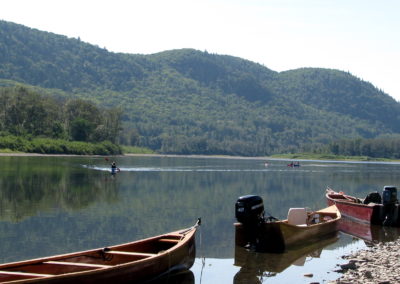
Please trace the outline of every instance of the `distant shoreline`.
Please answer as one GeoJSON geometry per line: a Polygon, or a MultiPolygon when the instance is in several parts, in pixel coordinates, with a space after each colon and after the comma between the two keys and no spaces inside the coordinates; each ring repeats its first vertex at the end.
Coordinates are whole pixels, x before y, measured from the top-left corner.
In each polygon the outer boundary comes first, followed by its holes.
{"type": "Polygon", "coordinates": [[[160,154],[130,153],[118,155],[88,155],[66,154],[52,154],[30,153],[5,153],[0,152],[0,157],[116,157],[155,157],[198,158],[221,159],[231,159],[254,160],[262,160],[266,162],[271,161],[294,161],[305,162],[310,161],[333,162],[342,162],[381,163],[400,163],[400,160],[382,159],[375,159],[367,160],[357,157],[360,159],[347,157],[346,160],[339,156],[336,160],[334,157],[305,157],[307,156],[292,157],[284,155],[281,156],[277,155],[272,157],[270,156],[258,156],[252,157],[240,156],[218,155],[194,155],[164,154],[160,154]]]}
{"type": "Polygon", "coordinates": [[[52,154],[30,153],[0,153],[0,157],[7,156],[33,157],[37,156],[38,157],[47,157],[45,156],[52,157],[127,157],[131,156],[144,157],[177,157],[210,158],[216,158],[237,159],[241,159],[264,160],[288,160],[285,158],[281,158],[283,159],[278,158],[266,157],[249,157],[239,156],[217,155],[189,155],[167,154],[136,154],[128,153],[130,154],[112,155],[87,155],[65,154],[52,154]]]}

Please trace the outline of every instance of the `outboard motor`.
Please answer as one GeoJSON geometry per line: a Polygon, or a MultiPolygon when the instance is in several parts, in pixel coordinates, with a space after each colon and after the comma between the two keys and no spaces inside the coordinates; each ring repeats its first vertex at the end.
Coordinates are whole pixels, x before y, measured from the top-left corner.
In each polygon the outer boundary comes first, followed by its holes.
{"type": "Polygon", "coordinates": [[[263,221],[264,213],[264,207],[262,198],[260,196],[252,195],[248,195],[239,197],[235,205],[235,216],[238,222],[243,224],[242,226],[236,227],[236,245],[243,246],[247,247],[248,245],[251,249],[255,249],[258,245],[261,232],[261,225],[263,221]]]}
{"type": "Polygon", "coordinates": [[[396,203],[397,201],[397,188],[393,186],[385,186],[383,190],[382,196],[383,201],[383,205],[392,204],[396,203]]]}
{"type": "Polygon", "coordinates": [[[382,193],[382,198],[383,210],[384,218],[383,225],[388,226],[390,226],[396,222],[397,222],[398,216],[398,207],[396,203],[398,202],[397,197],[397,188],[393,186],[385,186],[382,193]]]}
{"type": "Polygon", "coordinates": [[[258,223],[264,216],[264,207],[262,198],[260,196],[252,195],[248,195],[244,196],[240,196],[235,205],[235,216],[238,222],[245,224],[254,223],[258,223]]]}
{"type": "Polygon", "coordinates": [[[242,246],[260,252],[272,252],[279,253],[284,251],[285,247],[284,248],[283,238],[279,229],[279,226],[273,226],[273,220],[278,220],[270,215],[269,219],[264,217],[264,207],[262,198],[260,196],[252,195],[240,196],[235,205],[235,216],[237,220],[242,225],[236,226],[235,237],[235,245],[242,246]]]}

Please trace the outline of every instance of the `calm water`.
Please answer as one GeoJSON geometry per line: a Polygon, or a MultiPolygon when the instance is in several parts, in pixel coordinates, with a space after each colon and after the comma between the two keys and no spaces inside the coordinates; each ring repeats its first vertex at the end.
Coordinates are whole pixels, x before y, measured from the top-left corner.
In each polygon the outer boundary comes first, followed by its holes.
{"type": "MultiPolygon", "coordinates": [[[[234,247],[234,205],[239,195],[254,194],[262,196],[268,213],[278,218],[285,218],[289,207],[308,207],[315,209],[325,207],[324,191],[328,186],[362,198],[372,191],[381,191],[384,185],[394,185],[400,187],[400,163],[346,163],[311,161],[302,161],[299,168],[287,168],[287,161],[270,161],[266,167],[263,160],[251,159],[230,159],[190,157],[115,157],[121,172],[114,176],[109,173],[109,161],[101,157],[0,157],[0,263],[99,247],[135,240],[175,230],[193,225],[198,217],[202,217],[203,224],[197,236],[197,260],[183,283],[305,283],[335,279],[341,275],[335,272],[336,264],[342,262],[341,255],[365,247],[365,241],[341,232],[337,237],[282,255],[251,253],[234,247]],[[314,273],[312,278],[304,277],[304,273],[314,273]]],[[[352,233],[363,232],[363,238],[376,241],[392,240],[398,237],[398,229],[366,227],[352,233]]]]}

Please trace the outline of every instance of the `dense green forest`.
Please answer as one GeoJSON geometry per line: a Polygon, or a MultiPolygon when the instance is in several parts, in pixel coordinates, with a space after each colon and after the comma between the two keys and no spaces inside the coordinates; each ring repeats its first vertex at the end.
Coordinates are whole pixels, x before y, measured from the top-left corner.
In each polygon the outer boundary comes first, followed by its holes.
{"type": "Polygon", "coordinates": [[[117,154],[121,152],[120,148],[115,144],[121,129],[120,124],[121,111],[117,109],[103,109],[96,106],[91,102],[80,99],[68,99],[64,100],[42,95],[21,85],[14,87],[0,87],[0,148],[28,152],[51,153],[88,154],[117,154]]]}
{"type": "Polygon", "coordinates": [[[243,59],[226,55],[218,55],[191,49],[174,50],[148,55],[114,53],[102,48],[88,44],[76,39],[37,30],[0,20],[0,86],[11,86],[21,83],[49,96],[89,100],[96,106],[121,110],[122,131],[116,137],[118,143],[150,148],[161,153],[192,154],[224,154],[249,156],[308,151],[342,139],[371,139],[389,135],[393,137],[400,133],[400,104],[387,94],[372,85],[346,72],[328,69],[305,68],[278,73],[262,65],[243,59]]]}
{"type": "Polygon", "coordinates": [[[382,138],[366,139],[359,138],[353,139],[344,139],[336,141],[331,142],[323,151],[327,153],[331,153],[336,155],[353,156],[366,156],[375,158],[379,158],[383,157],[385,158],[400,159],[400,137],[380,137],[382,138]]]}

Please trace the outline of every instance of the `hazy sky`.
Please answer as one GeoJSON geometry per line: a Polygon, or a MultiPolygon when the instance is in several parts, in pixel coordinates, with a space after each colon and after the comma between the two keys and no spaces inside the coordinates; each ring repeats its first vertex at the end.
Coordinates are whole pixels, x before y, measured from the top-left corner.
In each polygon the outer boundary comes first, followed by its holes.
{"type": "Polygon", "coordinates": [[[172,49],[192,48],[213,53],[231,55],[257,62],[275,71],[281,71],[304,67],[317,67],[337,69],[347,71],[360,78],[371,83],[400,102],[400,79],[398,69],[400,65],[400,0],[190,0],[16,0],[1,0],[0,11],[0,19],[13,22],[42,30],[77,38],[115,52],[149,54],[172,49]]]}

